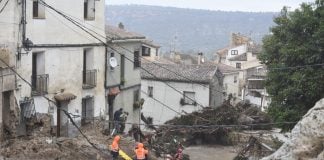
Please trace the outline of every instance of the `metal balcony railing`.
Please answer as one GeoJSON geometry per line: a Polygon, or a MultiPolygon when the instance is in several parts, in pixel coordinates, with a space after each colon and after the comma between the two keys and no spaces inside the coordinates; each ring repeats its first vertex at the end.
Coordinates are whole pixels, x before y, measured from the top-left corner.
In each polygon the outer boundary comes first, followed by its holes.
{"type": "Polygon", "coordinates": [[[43,95],[48,93],[48,84],[49,76],[48,74],[45,74],[41,75],[32,75],[32,95],[43,95]]]}
{"type": "Polygon", "coordinates": [[[96,87],[97,75],[97,70],[93,69],[95,70],[87,70],[83,71],[83,88],[88,89],[88,88],[92,88],[96,87]]]}
{"type": "Polygon", "coordinates": [[[259,90],[265,89],[265,87],[264,82],[265,84],[264,80],[249,80],[248,83],[248,89],[252,89],[259,90]]]}

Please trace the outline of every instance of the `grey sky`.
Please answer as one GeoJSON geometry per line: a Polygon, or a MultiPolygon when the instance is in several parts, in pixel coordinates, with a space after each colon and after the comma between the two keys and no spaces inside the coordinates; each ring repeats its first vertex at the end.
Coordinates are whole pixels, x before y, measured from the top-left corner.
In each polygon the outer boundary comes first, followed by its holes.
{"type": "Polygon", "coordinates": [[[288,6],[294,9],[298,7],[302,2],[313,2],[316,0],[106,0],[106,4],[116,5],[125,4],[140,4],[149,5],[164,6],[168,6],[184,8],[205,9],[214,10],[237,11],[248,11],[257,12],[261,11],[263,12],[272,11],[276,11],[274,12],[280,11],[283,6],[288,6]]]}

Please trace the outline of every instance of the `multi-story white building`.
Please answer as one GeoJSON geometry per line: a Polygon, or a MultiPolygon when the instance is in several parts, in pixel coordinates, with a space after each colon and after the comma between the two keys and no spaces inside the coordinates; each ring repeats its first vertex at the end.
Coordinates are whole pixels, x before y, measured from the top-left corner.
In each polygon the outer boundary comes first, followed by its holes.
{"type": "Polygon", "coordinates": [[[25,83],[21,78],[17,78],[17,87],[15,91],[16,102],[20,105],[22,114],[27,110],[32,110],[34,107],[36,112],[43,113],[51,113],[53,121],[53,126],[58,126],[58,135],[71,136],[75,133],[66,116],[61,110],[65,110],[77,116],[73,118],[79,125],[84,124],[95,117],[104,116],[105,110],[105,92],[104,88],[105,76],[105,47],[102,42],[106,42],[105,31],[105,1],[89,0],[75,0],[71,1],[59,0],[51,1],[43,0],[10,0],[8,4],[0,15],[0,21],[6,23],[5,28],[1,27],[0,34],[0,44],[8,46],[12,56],[12,61],[18,73],[32,85],[32,87],[25,83]],[[55,11],[44,5],[43,1],[54,8],[60,13],[70,17],[80,25],[85,26],[87,31],[92,32],[96,32],[97,39],[93,37],[55,11]],[[57,104],[58,108],[43,97],[44,95],[57,104]],[[22,42],[28,42],[23,47],[22,42]]]}
{"type": "Polygon", "coordinates": [[[266,72],[266,68],[262,65],[257,57],[257,55],[261,52],[262,46],[255,44],[250,38],[243,36],[239,34],[232,34],[230,46],[220,50],[217,53],[216,60],[221,64],[227,65],[236,68],[239,72],[237,84],[235,86],[239,90],[238,94],[235,94],[238,99],[247,100],[256,105],[261,106],[262,109],[266,108],[270,102],[270,99],[267,94],[265,88],[263,84],[265,80],[266,72]]]}

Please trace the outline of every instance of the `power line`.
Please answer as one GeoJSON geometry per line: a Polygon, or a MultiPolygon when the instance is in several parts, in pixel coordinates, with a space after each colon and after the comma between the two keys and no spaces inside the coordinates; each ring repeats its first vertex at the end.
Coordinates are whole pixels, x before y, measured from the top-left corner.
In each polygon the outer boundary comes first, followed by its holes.
{"type": "MultiPolygon", "coordinates": [[[[181,113],[175,110],[169,106],[165,104],[159,100],[153,97],[149,97],[152,99],[164,106],[170,110],[178,114],[179,115],[183,115],[181,113]]],[[[141,92],[148,96],[148,93],[144,92],[146,91],[141,90],[141,92]]]]}
{"type": "MultiPolygon", "coordinates": [[[[57,13],[62,16],[75,25],[80,28],[87,33],[102,43],[107,47],[113,50],[117,53],[121,55],[123,55],[122,54],[112,47],[106,44],[107,43],[103,41],[90,32],[91,31],[95,33],[95,34],[100,35],[94,31],[86,27],[80,23],[74,20],[70,17],[57,10],[53,7],[49,5],[42,0],[40,0],[41,4],[51,9],[57,13]],[[88,31],[89,29],[90,31],[88,31]]],[[[166,82],[163,82],[171,88],[173,89],[182,95],[183,93],[172,86],[166,82]]],[[[203,105],[199,103],[195,100],[185,95],[183,95],[187,98],[193,101],[197,102],[197,103],[200,107],[204,108],[204,106],[203,105]]],[[[145,71],[150,74],[156,78],[158,77],[152,73],[149,72],[149,71],[142,67],[139,68],[141,68],[145,71]]],[[[125,55],[125,59],[129,60],[130,62],[134,63],[134,61],[129,58],[126,56],[125,55]]],[[[105,38],[107,37],[105,36],[104,36],[105,38]]],[[[101,36],[103,37],[102,34],[101,36]]]]}
{"type": "Polygon", "coordinates": [[[49,13],[55,18],[62,24],[69,28],[70,29],[74,32],[80,35],[81,36],[82,36],[91,41],[89,37],[87,37],[84,35],[78,32],[68,25],[63,22],[56,16],[54,15],[56,14],[51,13],[51,12],[46,10],[47,12],[48,13],[49,13]]]}
{"type": "MultiPolygon", "coordinates": [[[[89,138],[84,134],[74,121],[73,118],[72,118],[70,113],[65,110],[61,109],[60,110],[64,112],[64,113],[68,118],[71,122],[77,129],[80,133],[87,141],[91,146],[100,152],[103,153],[96,145],[95,147],[95,144],[91,142],[89,138]]],[[[2,59],[0,57],[0,61],[3,63],[12,71],[19,77],[28,85],[29,85],[31,89],[35,89],[34,88],[31,83],[30,83],[25,79],[14,69],[2,59]]],[[[43,95],[40,96],[42,97],[48,101],[48,102],[52,102],[58,109],[58,107],[55,101],[54,101],[43,95]]]]}
{"type": "MultiPolygon", "coordinates": [[[[4,10],[7,5],[9,1],[10,0],[7,0],[3,7],[1,8],[0,13],[4,10]]],[[[1,3],[2,0],[0,2],[1,3]]]]}
{"type": "MultiPolygon", "coordinates": [[[[178,114],[179,115],[183,115],[181,113],[175,110],[169,106],[157,99],[153,97],[149,97],[152,99],[164,106],[168,108],[170,110],[178,114]]],[[[202,119],[206,121],[209,121],[210,123],[210,120],[208,120],[202,117],[196,115],[192,115],[198,118],[202,119]]],[[[141,90],[141,92],[148,96],[149,96],[148,93],[144,92],[146,91],[141,90]]]]}
{"type": "Polygon", "coordinates": [[[279,67],[275,68],[277,67],[269,68],[267,69],[270,70],[280,70],[293,69],[304,68],[318,66],[324,66],[324,63],[318,63],[320,64],[316,64],[304,65],[299,66],[285,67],[279,67]]]}

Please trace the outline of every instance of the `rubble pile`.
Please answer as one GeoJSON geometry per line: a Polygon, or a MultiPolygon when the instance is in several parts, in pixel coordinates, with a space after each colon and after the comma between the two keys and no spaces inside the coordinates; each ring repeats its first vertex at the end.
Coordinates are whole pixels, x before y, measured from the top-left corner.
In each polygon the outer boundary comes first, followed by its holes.
{"type": "Polygon", "coordinates": [[[235,142],[232,142],[233,138],[231,136],[232,131],[236,130],[249,129],[271,129],[272,126],[260,125],[257,124],[264,123],[270,123],[271,121],[270,117],[255,106],[248,103],[243,103],[243,102],[234,106],[227,103],[225,103],[221,106],[216,108],[204,108],[203,110],[180,116],[166,122],[166,125],[157,129],[155,140],[152,142],[151,146],[156,152],[159,157],[162,153],[175,154],[180,144],[187,146],[191,145],[210,144],[232,145],[235,142]],[[239,127],[231,125],[243,125],[239,127]]]}
{"type": "MultiPolygon", "coordinates": [[[[49,116],[45,114],[36,114],[38,116],[28,120],[27,128],[29,133],[27,136],[19,137],[13,139],[9,139],[5,142],[1,143],[0,152],[0,159],[10,159],[21,160],[19,159],[30,160],[34,159],[41,160],[53,159],[68,160],[87,160],[91,159],[102,160],[111,159],[110,151],[109,153],[108,149],[108,145],[112,143],[112,137],[103,134],[104,130],[104,121],[95,121],[85,126],[81,127],[82,132],[86,135],[95,146],[96,147],[91,146],[83,136],[79,134],[76,138],[62,137],[58,138],[52,135],[48,126],[50,122],[49,116]]],[[[134,149],[136,145],[135,141],[132,137],[122,136],[120,143],[121,149],[130,156],[134,156],[134,149]]],[[[157,159],[154,156],[150,155],[150,159],[155,160],[157,159]]]]}
{"type": "Polygon", "coordinates": [[[290,140],[282,145],[276,152],[268,157],[262,159],[264,160],[281,159],[299,159],[303,160],[303,159],[307,160],[312,159],[324,159],[324,119],[323,120],[324,114],[324,98],[323,100],[318,101],[314,107],[308,111],[308,112],[303,118],[294,128],[291,133],[290,140]]]}

